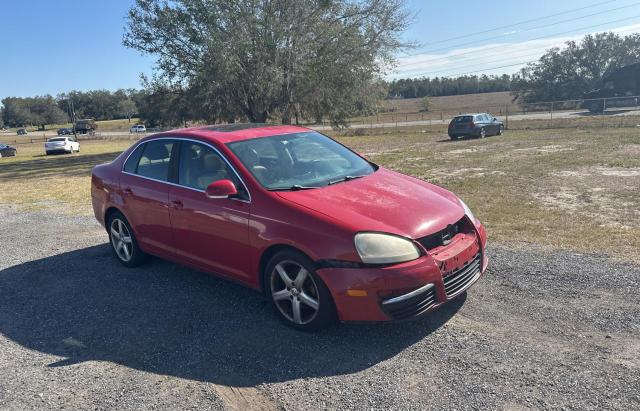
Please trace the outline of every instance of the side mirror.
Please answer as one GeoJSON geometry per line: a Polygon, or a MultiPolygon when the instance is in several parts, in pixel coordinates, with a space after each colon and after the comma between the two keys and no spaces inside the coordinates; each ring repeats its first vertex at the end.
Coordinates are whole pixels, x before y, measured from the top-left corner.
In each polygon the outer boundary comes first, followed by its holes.
{"type": "Polygon", "coordinates": [[[224,179],[213,182],[206,187],[205,193],[208,198],[215,199],[222,199],[237,195],[238,193],[236,187],[232,181],[227,179],[224,179]]]}

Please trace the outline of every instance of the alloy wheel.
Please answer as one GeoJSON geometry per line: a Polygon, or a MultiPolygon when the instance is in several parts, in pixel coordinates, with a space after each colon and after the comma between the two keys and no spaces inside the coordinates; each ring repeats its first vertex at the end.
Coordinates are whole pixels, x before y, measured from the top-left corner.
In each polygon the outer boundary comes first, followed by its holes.
{"type": "Polygon", "coordinates": [[[133,253],[132,237],[126,224],[120,218],[113,218],[110,229],[111,239],[111,243],[117,255],[122,261],[127,262],[131,260],[133,253]]]}
{"type": "Polygon", "coordinates": [[[480,138],[485,138],[486,136],[486,132],[484,128],[481,128],[480,133],[480,138]]]}
{"type": "Polygon", "coordinates": [[[270,289],[274,303],[282,315],[290,321],[296,324],[301,325],[307,324],[314,320],[318,313],[320,306],[320,301],[318,288],[311,274],[300,264],[294,261],[286,260],[276,264],[271,274],[270,283],[270,289]]]}

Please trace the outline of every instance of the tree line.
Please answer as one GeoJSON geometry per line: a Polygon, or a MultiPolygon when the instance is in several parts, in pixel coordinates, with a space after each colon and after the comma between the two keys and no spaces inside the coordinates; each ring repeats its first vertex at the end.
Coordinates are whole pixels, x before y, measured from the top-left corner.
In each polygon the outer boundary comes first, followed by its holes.
{"type": "Polygon", "coordinates": [[[73,115],[77,118],[93,118],[97,120],[108,120],[125,118],[129,119],[138,114],[140,105],[144,101],[145,91],[131,89],[121,89],[114,92],[106,90],[76,91],[60,94],[55,97],[48,95],[24,98],[18,97],[7,97],[1,100],[2,106],[0,110],[0,124],[10,127],[37,126],[42,129],[49,124],[61,124],[68,123],[73,115]]]}
{"type": "Polygon", "coordinates": [[[451,77],[440,77],[430,78],[426,77],[418,78],[409,78],[394,80],[388,83],[388,98],[417,98],[469,94],[493,92],[510,91],[512,79],[510,75],[505,74],[503,75],[468,75],[450,78],[451,77]]]}

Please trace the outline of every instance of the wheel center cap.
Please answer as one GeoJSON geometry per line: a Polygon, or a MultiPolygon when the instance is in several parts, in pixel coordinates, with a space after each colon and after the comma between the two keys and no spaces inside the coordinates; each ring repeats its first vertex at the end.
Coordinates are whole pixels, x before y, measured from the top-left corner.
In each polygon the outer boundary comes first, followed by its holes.
{"type": "Polygon", "coordinates": [[[299,291],[295,288],[291,288],[291,290],[290,291],[293,296],[295,296],[299,295],[299,291]]]}

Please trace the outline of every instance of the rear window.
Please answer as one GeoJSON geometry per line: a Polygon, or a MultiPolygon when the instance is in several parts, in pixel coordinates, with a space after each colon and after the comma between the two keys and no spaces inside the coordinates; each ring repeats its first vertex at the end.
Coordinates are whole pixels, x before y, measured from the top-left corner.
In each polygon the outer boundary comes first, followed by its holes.
{"type": "Polygon", "coordinates": [[[66,141],[66,138],[53,138],[49,139],[50,142],[65,141],[66,141]]]}
{"type": "Polygon", "coordinates": [[[452,121],[455,123],[465,123],[472,122],[473,120],[473,116],[458,116],[460,117],[455,117],[452,121]]]}

